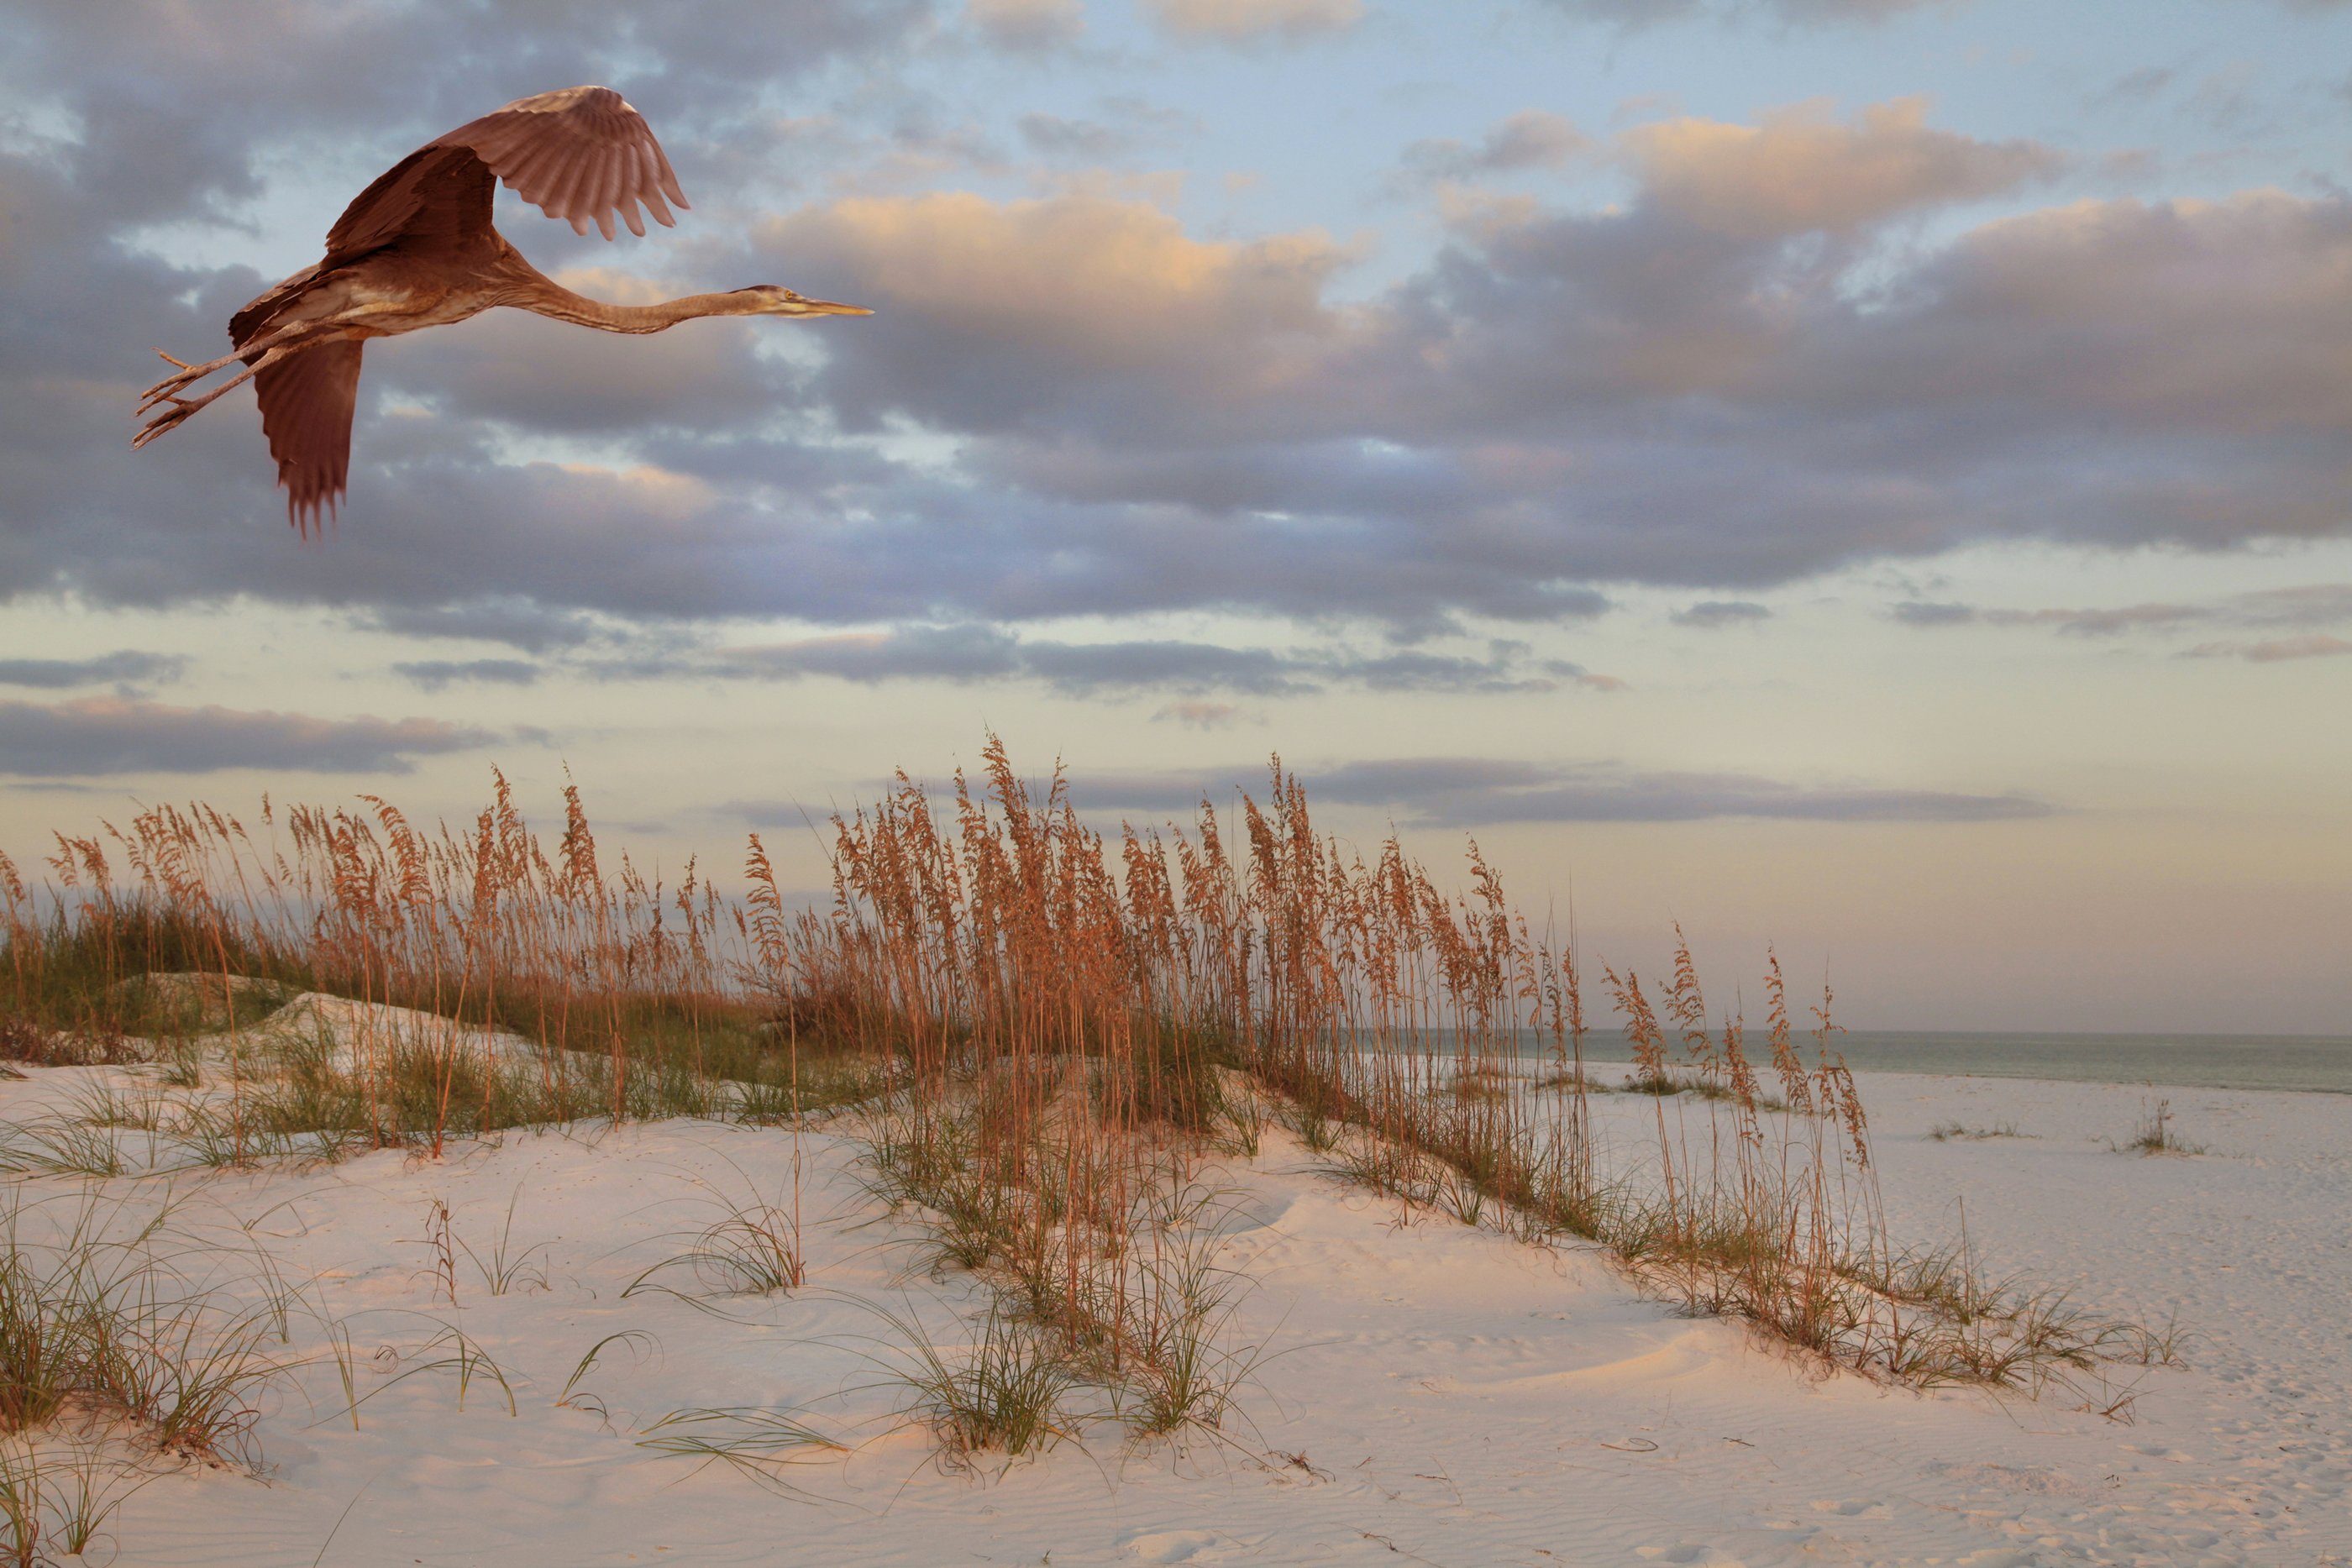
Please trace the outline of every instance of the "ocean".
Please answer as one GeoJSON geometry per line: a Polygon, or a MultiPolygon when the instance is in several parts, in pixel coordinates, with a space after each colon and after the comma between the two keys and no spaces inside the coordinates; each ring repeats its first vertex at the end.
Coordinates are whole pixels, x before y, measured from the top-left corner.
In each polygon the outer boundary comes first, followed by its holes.
{"type": "MultiPolygon", "coordinates": [[[[1839,1033],[1832,1045],[1854,1070],[2223,1089],[2310,1091],[2352,1094],[2352,1037],[2097,1033],[1992,1033],[1859,1030],[1839,1033]]],[[[1596,1033],[1587,1037],[1587,1060],[1606,1062],[1628,1060],[1619,1035],[1596,1033]]]]}

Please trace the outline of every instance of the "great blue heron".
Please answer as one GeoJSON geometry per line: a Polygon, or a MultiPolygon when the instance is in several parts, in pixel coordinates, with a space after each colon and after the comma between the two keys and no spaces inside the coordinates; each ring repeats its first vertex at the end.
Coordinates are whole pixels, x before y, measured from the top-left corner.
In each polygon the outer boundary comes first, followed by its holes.
{"type": "Polygon", "coordinates": [[[616,214],[635,235],[645,235],[640,202],[666,226],[675,225],[667,203],[688,206],[671,167],[643,117],[613,89],[586,85],[521,99],[433,141],[388,169],[355,199],[328,234],[326,257],[256,298],[230,319],[233,353],[196,365],[158,351],[176,371],[147,392],[137,412],[152,415],[132,440],[142,447],[247,379],[255,380],[266,434],[289,499],[289,519],[306,535],[346,489],[351,432],[364,340],[463,320],[493,307],[513,307],[604,330],[649,334],[697,317],[868,315],[864,308],[814,299],[772,284],[635,307],[594,301],[562,287],[534,269],[492,226],[492,199],[498,180],[584,236],[592,222],[611,240],[616,214]],[[240,373],[198,397],[182,395],[204,378],[241,361],[240,373]]]}

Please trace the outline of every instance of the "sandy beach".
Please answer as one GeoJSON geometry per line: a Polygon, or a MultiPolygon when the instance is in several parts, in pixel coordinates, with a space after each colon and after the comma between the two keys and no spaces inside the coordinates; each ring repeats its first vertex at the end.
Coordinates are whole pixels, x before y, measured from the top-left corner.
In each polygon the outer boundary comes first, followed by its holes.
{"type": "MultiPolygon", "coordinates": [[[[1106,1418],[1038,1459],[943,1468],[888,1375],[905,1354],[877,1309],[920,1320],[942,1347],[967,1341],[986,1293],[969,1275],[919,1269],[916,1228],[866,1192],[850,1136],[688,1121],[500,1136],[432,1161],[383,1150],[328,1168],[112,1178],[96,1188],[137,1213],[174,1197],[183,1226],[264,1253],[356,1346],[356,1430],[320,1332],[298,1312],[288,1330],[308,1368],[271,1393],[251,1437],[259,1474],[191,1465],[132,1496],[110,1525],[122,1565],[874,1563],[2325,1563],[2352,1561],[2352,1343],[2341,1310],[2352,1280],[2352,1123],[2342,1097],[1870,1074],[1863,1083],[1895,1238],[1966,1235],[1989,1272],[2017,1271],[2099,1311],[2179,1325],[2181,1365],[2112,1372],[2102,1390],[1913,1392],[1822,1369],[1729,1322],[1692,1320],[1642,1294],[1595,1248],[1532,1246],[1348,1186],[1279,1129],[1212,1176],[1233,1205],[1224,1261],[1250,1281],[1225,1337],[1265,1352],[1224,1437],[1138,1443],[1106,1418]],[[797,1145],[808,1274],[801,1291],[724,1302],[627,1288],[727,1197],[790,1191],[797,1145]],[[751,1406],[786,1410],[842,1446],[755,1476],[643,1446],[672,1412],[751,1406]],[[2159,1096],[2202,1155],[2146,1156],[2113,1151],[2159,1096]],[[460,1407],[446,1334],[457,1329],[505,1381],[476,1372],[460,1407]],[[511,1207],[519,1278],[494,1296],[483,1269],[511,1207]],[[439,1203],[458,1242],[453,1303],[428,1236],[439,1203]],[[586,1350],[622,1332],[646,1337],[613,1343],[562,1398],[586,1350]],[[1928,1135],[1952,1124],[2015,1136],[1928,1135]]],[[[0,1085],[0,1120],[32,1122],[121,1069],[50,1068],[0,1085]]],[[[1652,1100],[1597,1095],[1604,1136],[1643,1137],[1652,1100]]],[[[25,1199],[75,1203],[79,1181],[36,1177],[25,1199]]]]}

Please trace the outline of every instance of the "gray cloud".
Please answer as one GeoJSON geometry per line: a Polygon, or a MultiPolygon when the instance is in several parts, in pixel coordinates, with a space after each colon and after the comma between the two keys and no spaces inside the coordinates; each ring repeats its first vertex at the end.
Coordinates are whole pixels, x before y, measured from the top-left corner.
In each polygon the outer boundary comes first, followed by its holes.
{"type": "Polygon", "coordinates": [[[1024,143],[1039,158],[1094,167],[1118,162],[1148,147],[1160,147],[1199,133],[1203,128],[1195,115],[1129,94],[1111,94],[1097,99],[1093,116],[1079,118],[1038,111],[1021,114],[1014,123],[1024,143]]]}
{"type": "Polygon", "coordinates": [[[1593,145],[1570,120],[1550,111],[1529,110],[1517,112],[1496,122],[1475,145],[1453,139],[1432,139],[1416,142],[1405,151],[1403,167],[1416,177],[1459,180],[1560,166],[1593,145]]]}
{"type": "Polygon", "coordinates": [[[905,627],[880,633],[850,633],[762,646],[725,650],[714,663],[720,672],[783,679],[819,675],[870,684],[908,677],[973,681],[999,679],[1021,673],[1020,640],[997,627],[964,625],[905,627]]]}
{"type": "Polygon", "coordinates": [[[0,658],[0,685],[43,689],[60,689],[110,682],[127,685],[148,685],[178,680],[189,664],[185,657],[127,650],[79,659],[0,658]]]}
{"type": "MultiPolygon", "coordinates": [[[[1514,822],[1673,822],[1736,818],[1835,822],[1974,822],[2035,818],[2051,814],[2053,807],[2031,797],[1831,785],[1804,785],[1745,774],[1645,771],[1606,763],[1554,765],[1492,758],[1400,758],[1361,761],[1299,770],[1311,800],[1323,803],[1382,809],[1416,826],[1473,827],[1514,822]]],[[[1203,798],[1219,801],[1239,788],[1262,793],[1263,769],[1234,768],[1208,772],[1092,774],[1074,786],[1076,803],[1087,810],[1181,816],[1203,798]]]]}
{"type": "Polygon", "coordinates": [[[1673,612],[1669,618],[1675,623],[1703,629],[1717,629],[1737,625],[1752,624],[1771,618],[1773,612],[1763,604],[1747,601],[1702,601],[1673,612]]]}
{"type": "Polygon", "coordinates": [[[1134,149],[1137,140],[1131,133],[1092,120],[1072,119],[1040,111],[1022,115],[1016,124],[1024,142],[1039,155],[1099,164],[1123,156],[1134,149]]]}
{"type": "Polygon", "coordinates": [[[523,598],[478,598],[423,606],[395,605],[363,610],[355,613],[354,622],[364,629],[409,637],[483,641],[507,644],[532,653],[581,647],[610,634],[593,617],[572,611],[551,611],[523,598]]]}
{"type": "Polygon", "coordinates": [[[994,626],[964,624],[899,626],[885,632],[828,635],[615,669],[620,674],[694,672],[724,676],[790,678],[816,675],[874,684],[908,678],[973,682],[1034,679],[1066,695],[1097,696],[1135,691],[1234,692],[1264,696],[1298,695],[1339,684],[1380,691],[1528,692],[1574,685],[1612,691],[1622,684],[1563,660],[1531,660],[1525,643],[1494,641],[1482,654],[1443,653],[1416,649],[1369,653],[1345,647],[1288,649],[1243,648],[1175,639],[1085,643],[1024,638],[994,626]]]}
{"type": "Polygon", "coordinates": [[[1197,699],[1181,699],[1168,704],[1152,715],[1154,722],[1169,722],[1203,730],[1211,730],[1233,727],[1242,716],[1242,710],[1234,704],[1197,699]]]}
{"type": "Polygon", "coordinates": [[[394,663],[392,671],[429,692],[437,692],[454,684],[477,683],[520,685],[535,685],[545,674],[543,666],[521,660],[488,658],[466,661],[430,660],[394,663]]]}
{"type": "Polygon", "coordinates": [[[1037,52],[1073,43],[1085,33],[1085,17],[1081,0],[967,0],[966,13],[972,25],[995,47],[1021,52],[1037,52]]]}
{"type": "Polygon", "coordinates": [[[2063,633],[2088,636],[2110,636],[2143,628],[2173,626],[2213,618],[2212,610],[2187,604],[2150,602],[2105,608],[2050,608],[2025,610],[1979,607],[1957,603],[1908,603],[1895,606],[1895,616],[1908,624],[1925,626],[1979,624],[2007,626],[2047,626],[2063,633]]]}
{"type": "Polygon", "coordinates": [[[479,747],[499,738],[489,732],[425,718],[330,720],[296,714],[168,706],[144,701],[92,697],[49,705],[0,701],[0,770],[13,777],[82,778],[131,774],[194,774],[237,768],[394,774],[412,772],[416,758],[479,747]]]}
{"type": "Polygon", "coordinates": [[[2255,591],[2196,603],[2147,602],[2111,607],[2022,609],[1979,606],[1958,602],[1905,601],[1891,606],[1893,617],[1906,624],[1929,628],[1975,624],[2000,626],[2047,627],[2066,634],[2104,638],[2135,631],[2206,624],[2225,624],[2255,627],[2321,627],[2352,621],[2352,584],[2310,584],[2280,589],[2255,591]]]}

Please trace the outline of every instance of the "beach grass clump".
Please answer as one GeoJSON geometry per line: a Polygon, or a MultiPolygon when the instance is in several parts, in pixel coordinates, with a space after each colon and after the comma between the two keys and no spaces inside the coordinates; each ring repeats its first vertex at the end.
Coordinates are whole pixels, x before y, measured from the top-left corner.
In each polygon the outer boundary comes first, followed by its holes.
{"type": "Polygon", "coordinates": [[[2170,1112],[2168,1099],[2159,1099],[2145,1110],[2143,1116],[2128,1140],[2119,1145],[2110,1144],[2120,1151],[2147,1155],[2193,1155],[2205,1154],[2204,1145],[2183,1137],[2170,1112]]]}
{"type": "Polygon", "coordinates": [[[110,1544],[110,1523],[118,1510],[161,1472],[131,1463],[93,1443],[42,1441],[26,1434],[0,1437],[0,1563],[12,1568],[47,1568],[67,1558],[83,1559],[110,1544]]]}
{"type": "Polygon", "coordinates": [[[903,1414],[926,1425],[937,1437],[941,1461],[952,1468],[966,1468],[992,1452],[1013,1459],[1039,1455],[1075,1435],[1080,1423],[1070,1406],[1083,1382],[1079,1367],[1048,1333],[992,1299],[974,1327],[975,1340],[968,1346],[942,1345],[911,1309],[902,1313],[875,1307],[889,1331],[889,1345],[883,1357],[892,1382],[906,1396],[903,1414]]]}
{"type": "Polygon", "coordinates": [[[1938,1123],[1931,1126],[1925,1135],[1930,1140],[1940,1143],[1949,1141],[1985,1141],[2024,1137],[2013,1121],[2003,1120],[1989,1125],[1969,1126],[1955,1120],[1938,1123]]]}
{"type": "Polygon", "coordinates": [[[707,1224],[674,1239],[679,1249],[642,1270],[622,1292],[624,1298],[643,1290],[658,1290],[691,1301],[712,1296],[761,1296],[784,1293],[799,1289],[805,1280],[797,1164],[790,1186],[772,1192],[763,1190],[740,1166],[729,1160],[737,1186],[734,1191],[698,1179],[703,1190],[698,1202],[712,1216],[707,1224]],[[673,1279],[691,1281],[691,1286],[671,1284],[673,1279]]]}
{"type": "Polygon", "coordinates": [[[91,1189],[38,1199],[14,1186],[0,1195],[0,1434],[36,1432],[68,1419],[91,1427],[123,1422],[158,1453],[248,1463],[248,1439],[262,1392],[291,1371],[271,1348],[284,1339],[285,1295],[265,1273],[265,1301],[243,1305],[192,1271],[192,1264],[219,1260],[226,1250],[175,1228],[176,1208],[169,1198],[144,1220],[91,1189]]]}
{"type": "Polygon", "coordinates": [[[795,1411],[761,1406],[702,1407],[674,1410],[646,1427],[635,1440],[635,1447],[658,1454],[696,1460],[696,1472],[719,1463],[769,1490],[789,1496],[798,1493],[782,1479],[785,1468],[830,1453],[844,1452],[844,1446],[806,1422],[795,1411]]]}

